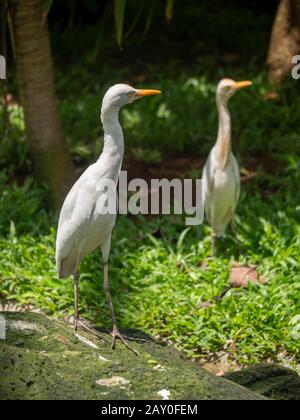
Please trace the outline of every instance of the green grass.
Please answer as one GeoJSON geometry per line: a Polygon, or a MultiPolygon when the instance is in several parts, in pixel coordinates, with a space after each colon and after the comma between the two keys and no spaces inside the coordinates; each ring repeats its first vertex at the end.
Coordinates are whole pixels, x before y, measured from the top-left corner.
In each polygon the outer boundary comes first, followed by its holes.
{"type": "MultiPolygon", "coordinates": [[[[156,81],[145,85],[162,89],[163,94],[156,98],[145,99],[124,108],[120,114],[125,137],[127,155],[134,155],[134,149],[151,150],[158,155],[170,156],[188,154],[206,155],[214,142],[217,130],[217,115],[215,103],[215,88],[219,78],[193,74],[188,75],[183,73],[176,78],[167,78],[163,75],[156,81]]],[[[298,127],[300,116],[300,99],[294,90],[296,82],[287,83],[281,90],[277,101],[266,100],[265,95],[270,87],[258,71],[246,72],[233,70],[226,75],[239,79],[251,78],[255,85],[231,99],[230,106],[233,122],[233,143],[236,154],[257,156],[300,153],[300,137],[298,127]]],[[[102,148],[103,133],[99,117],[101,98],[108,85],[93,87],[83,81],[86,90],[80,95],[68,93],[60,102],[60,111],[65,133],[75,161],[85,166],[96,159],[102,148]]],[[[10,134],[4,138],[0,154],[0,164],[9,161],[19,172],[30,166],[27,147],[24,141],[24,129],[15,115],[19,117],[16,110],[12,108],[10,134]]],[[[0,111],[0,126],[2,121],[2,116],[0,111]]],[[[88,78],[89,73],[84,77],[88,78]]]]}
{"type": "MultiPolygon", "coordinates": [[[[189,8],[178,3],[172,24],[166,28],[163,13],[158,14],[154,20],[152,28],[143,42],[139,42],[144,26],[140,24],[128,39],[122,52],[116,45],[113,24],[105,28],[106,40],[101,45],[100,53],[96,61],[93,60],[93,49],[101,26],[99,22],[88,25],[82,25],[72,31],[63,31],[60,20],[51,26],[56,75],[56,85],[63,128],[75,162],[85,165],[93,161],[101,151],[103,135],[99,117],[102,97],[108,87],[115,83],[126,82],[138,87],[150,87],[162,89],[163,94],[155,98],[142,100],[122,109],[121,118],[125,133],[126,153],[133,154],[132,149],[139,147],[146,151],[150,149],[158,155],[179,155],[183,153],[206,155],[216,137],[217,127],[217,115],[214,98],[216,85],[223,76],[238,79],[251,79],[255,83],[252,87],[238,94],[231,100],[230,107],[232,111],[234,149],[242,155],[281,154],[300,154],[300,142],[298,124],[300,117],[300,98],[297,92],[297,81],[290,80],[280,89],[277,101],[264,98],[272,88],[265,79],[265,59],[272,22],[272,15],[239,6],[230,1],[225,3],[218,0],[214,2],[192,2],[189,8]]],[[[0,166],[8,162],[14,165],[14,171],[32,171],[18,107],[14,107],[11,111],[11,125],[8,137],[1,135],[0,166]]],[[[2,106],[0,107],[0,134],[3,130],[2,106]]],[[[14,89],[14,84],[10,82],[10,88],[14,89]]]]}
{"type": "MultiPolygon", "coordinates": [[[[121,117],[125,133],[126,153],[130,154],[132,148],[154,149],[167,156],[184,153],[206,155],[216,137],[217,117],[214,97],[216,84],[223,77],[231,77],[239,80],[250,79],[254,82],[253,87],[233,98],[230,105],[232,111],[234,144],[239,153],[257,155],[272,153],[300,153],[298,122],[300,118],[300,101],[295,81],[289,81],[281,90],[277,101],[266,100],[265,96],[272,88],[266,81],[264,69],[269,37],[272,25],[272,15],[246,7],[242,7],[231,1],[213,1],[191,1],[188,8],[179,1],[175,9],[173,22],[166,26],[163,13],[157,13],[147,36],[141,43],[142,22],[130,36],[121,52],[116,45],[114,29],[110,24],[105,29],[106,42],[101,44],[101,50],[96,62],[92,59],[95,40],[99,31],[99,23],[78,28],[76,55],[74,56],[74,32],[53,31],[57,76],[57,86],[64,129],[75,159],[85,163],[94,159],[99,153],[103,134],[99,119],[101,100],[106,89],[113,83],[126,82],[138,87],[152,87],[161,89],[163,94],[158,97],[141,101],[123,109],[121,117]],[[72,63],[65,63],[65,56],[72,57],[72,63]]],[[[128,15],[128,26],[133,12],[128,15]]]]}
{"type": "MultiPolygon", "coordinates": [[[[242,363],[249,364],[271,357],[275,359],[279,352],[285,352],[299,361],[300,335],[300,290],[299,249],[300,245],[299,160],[295,159],[285,163],[287,168],[280,179],[261,175],[244,189],[238,212],[238,226],[242,252],[239,262],[258,264],[260,273],[269,281],[264,285],[253,285],[245,289],[232,289],[223,300],[209,307],[201,308],[201,303],[213,300],[227,286],[230,266],[237,253],[235,244],[230,236],[220,241],[218,257],[211,261],[205,271],[199,265],[210,253],[209,229],[205,225],[185,231],[185,227],[181,218],[171,220],[168,216],[152,219],[120,217],[114,231],[110,267],[112,294],[118,320],[123,327],[135,327],[168,339],[190,356],[199,358],[209,353],[223,349],[230,352],[232,357],[242,363]],[[260,192],[260,184],[268,188],[269,193],[260,192]]],[[[42,206],[43,190],[30,187],[28,182],[22,187],[12,186],[1,197],[1,207],[12,210],[1,213],[0,226],[4,236],[0,239],[1,293],[4,297],[15,299],[21,303],[31,303],[54,315],[72,313],[72,280],[57,280],[55,270],[54,259],[55,237],[55,220],[47,219],[42,206]],[[30,203],[19,210],[12,203],[30,203]]],[[[84,260],[81,268],[80,307],[81,315],[109,328],[109,316],[102,290],[102,268],[99,250],[84,260]]]]}
{"type": "MultiPolygon", "coordinates": [[[[234,148],[238,156],[275,156],[282,160],[282,170],[276,175],[261,173],[242,187],[242,195],[238,209],[238,233],[242,252],[239,260],[241,264],[258,264],[259,272],[269,280],[266,285],[253,285],[246,289],[233,289],[219,302],[203,309],[200,303],[213,301],[227,286],[231,262],[238,258],[235,243],[230,235],[220,241],[218,256],[203,270],[200,263],[210,254],[209,228],[205,225],[186,231],[182,218],[158,217],[154,219],[119,217],[114,233],[110,264],[110,275],[113,299],[118,320],[123,327],[139,328],[169,340],[192,357],[200,358],[208,354],[224,350],[241,363],[254,363],[284,352],[300,361],[300,255],[300,176],[300,144],[299,137],[300,99],[296,91],[296,82],[290,80],[280,89],[277,101],[266,100],[265,95],[271,88],[266,81],[263,68],[271,22],[271,17],[246,10],[233,12],[231,2],[218,16],[219,4],[209,2],[199,13],[184,7],[185,21],[179,11],[172,26],[159,32],[160,21],[153,24],[155,29],[143,43],[138,43],[139,33],[133,34],[123,52],[118,51],[112,37],[100,51],[97,61],[93,61],[97,24],[70,32],[52,31],[56,64],[56,76],[60,110],[64,131],[76,163],[86,167],[101,151],[103,134],[99,119],[101,99],[106,88],[114,83],[126,81],[137,86],[160,88],[164,95],[132,104],[122,111],[121,118],[124,129],[127,154],[137,154],[144,160],[156,161],[184,154],[206,156],[216,137],[217,119],[214,97],[216,84],[222,76],[254,80],[254,85],[231,100],[234,148]],[[237,60],[231,63],[225,56],[233,53],[237,60]],[[195,25],[195,16],[202,19],[195,25]]],[[[33,179],[25,138],[22,110],[15,104],[10,110],[10,129],[4,134],[2,106],[0,109],[0,168],[0,295],[23,303],[31,303],[51,314],[62,315],[72,312],[73,289],[71,280],[58,280],[55,271],[55,236],[56,220],[45,211],[46,190],[33,179]]],[[[81,315],[107,327],[111,325],[102,289],[102,266],[99,250],[85,259],[81,267],[80,302],[81,315]]]]}

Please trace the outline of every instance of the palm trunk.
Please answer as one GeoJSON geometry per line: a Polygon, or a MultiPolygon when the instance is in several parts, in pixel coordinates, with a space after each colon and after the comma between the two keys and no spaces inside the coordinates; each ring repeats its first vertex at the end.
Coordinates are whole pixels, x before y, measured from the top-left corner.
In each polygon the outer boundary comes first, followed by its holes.
{"type": "Polygon", "coordinates": [[[39,181],[46,183],[49,187],[52,206],[57,209],[60,205],[75,177],[74,170],[68,147],[65,141],[59,118],[55,90],[52,58],[47,24],[42,11],[43,0],[9,0],[11,23],[11,29],[15,53],[21,102],[24,110],[27,137],[31,154],[39,181]]]}
{"type": "Polygon", "coordinates": [[[281,0],[277,12],[273,26],[267,60],[268,74],[268,78],[271,83],[281,84],[289,73],[291,72],[292,64],[292,57],[300,52],[300,0],[281,0]]]}

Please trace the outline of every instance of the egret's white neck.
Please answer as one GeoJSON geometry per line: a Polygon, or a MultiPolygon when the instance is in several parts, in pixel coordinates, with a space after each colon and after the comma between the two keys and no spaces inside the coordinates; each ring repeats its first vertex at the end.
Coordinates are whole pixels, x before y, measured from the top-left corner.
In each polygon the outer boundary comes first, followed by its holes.
{"type": "Polygon", "coordinates": [[[123,132],[121,126],[119,122],[119,108],[115,106],[111,106],[106,109],[105,104],[103,104],[101,112],[101,120],[103,125],[104,133],[104,145],[103,152],[111,154],[120,154],[123,158],[124,150],[124,143],[123,132]]]}
{"type": "Polygon", "coordinates": [[[217,158],[219,161],[222,168],[223,168],[227,165],[229,155],[231,152],[231,120],[230,113],[228,107],[228,101],[223,99],[217,98],[216,103],[217,101],[218,117],[219,121],[217,142],[216,143],[216,148],[217,158]]]}
{"type": "Polygon", "coordinates": [[[96,164],[98,164],[100,169],[105,172],[104,176],[117,182],[121,168],[124,152],[124,141],[122,129],[118,119],[119,107],[113,106],[107,107],[104,101],[101,111],[101,119],[104,131],[104,143],[103,150],[96,164]]]}

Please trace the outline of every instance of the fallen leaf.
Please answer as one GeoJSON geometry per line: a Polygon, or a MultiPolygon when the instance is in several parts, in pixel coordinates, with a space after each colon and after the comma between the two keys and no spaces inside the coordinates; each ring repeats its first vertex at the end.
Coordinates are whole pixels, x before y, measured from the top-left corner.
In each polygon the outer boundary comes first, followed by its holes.
{"type": "Polygon", "coordinates": [[[267,281],[265,277],[259,275],[259,274],[257,270],[257,266],[251,265],[253,266],[244,266],[237,264],[239,263],[234,263],[232,266],[230,273],[230,284],[235,287],[247,287],[249,283],[258,283],[265,284],[267,281]]]}

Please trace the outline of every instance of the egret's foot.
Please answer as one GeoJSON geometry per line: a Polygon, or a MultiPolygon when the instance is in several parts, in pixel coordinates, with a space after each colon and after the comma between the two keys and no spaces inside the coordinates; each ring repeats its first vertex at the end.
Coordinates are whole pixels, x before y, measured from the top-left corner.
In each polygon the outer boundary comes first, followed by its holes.
{"type": "Polygon", "coordinates": [[[90,322],[84,319],[79,319],[78,322],[78,326],[84,329],[94,335],[98,338],[102,340],[104,340],[104,337],[94,328],[90,322]]]}
{"type": "Polygon", "coordinates": [[[77,318],[73,316],[67,319],[67,322],[73,324],[75,332],[77,332],[77,331],[79,327],[86,330],[87,331],[94,335],[98,338],[102,340],[104,340],[104,338],[92,325],[89,321],[84,319],[85,318],[77,318]]]}
{"type": "MultiPolygon", "coordinates": [[[[113,351],[115,348],[116,340],[117,338],[121,340],[121,341],[125,346],[128,350],[132,351],[134,354],[138,356],[139,355],[138,351],[132,348],[126,341],[126,339],[129,339],[129,338],[122,335],[116,327],[114,327],[113,330],[112,334],[111,332],[112,337],[112,341],[111,348],[113,351]]],[[[132,338],[131,339],[135,339],[133,338],[132,338]]]]}
{"type": "Polygon", "coordinates": [[[64,319],[65,322],[69,324],[72,324],[75,332],[78,330],[79,320],[79,318],[73,315],[71,316],[69,316],[64,319]]]}

